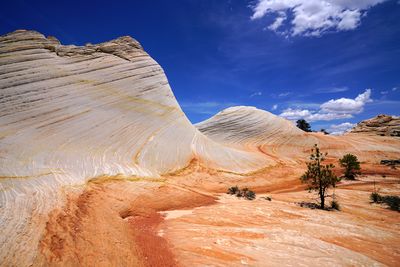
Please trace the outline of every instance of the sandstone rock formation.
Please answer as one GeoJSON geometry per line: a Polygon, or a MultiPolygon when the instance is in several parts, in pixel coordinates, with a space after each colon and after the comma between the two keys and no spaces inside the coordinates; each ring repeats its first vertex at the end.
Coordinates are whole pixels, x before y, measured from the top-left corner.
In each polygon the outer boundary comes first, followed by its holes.
{"type": "Polygon", "coordinates": [[[138,42],[130,37],[123,37],[96,45],[76,46],[72,45],[64,46],[54,37],[47,38],[38,32],[20,30],[0,37],[0,130],[0,180],[1,224],[4,232],[16,234],[0,236],[1,251],[0,256],[1,262],[10,263],[15,261],[20,265],[29,265],[37,255],[36,247],[46,220],[35,221],[38,225],[32,226],[33,217],[44,216],[48,211],[61,203],[63,196],[62,187],[80,185],[91,178],[103,175],[116,175],[154,177],[181,169],[195,159],[212,168],[225,171],[242,172],[254,171],[273,162],[261,155],[220,145],[205,137],[191,124],[177,103],[162,69],[142,48],[138,42]],[[22,255],[26,256],[20,259],[14,255],[22,255]]]}
{"type": "MultiPolygon", "coordinates": [[[[385,158],[397,158],[400,154],[400,142],[391,137],[378,137],[354,134],[338,137],[302,132],[290,122],[265,111],[250,107],[232,107],[195,126],[191,124],[177,103],[162,69],[143,49],[139,43],[129,36],[98,44],[82,46],[63,45],[54,37],[46,37],[38,32],[19,30],[0,37],[0,225],[3,233],[0,237],[0,263],[5,266],[62,265],[110,266],[115,265],[136,265],[141,262],[132,256],[140,255],[147,260],[151,252],[148,242],[161,250],[169,245],[159,236],[151,235],[162,217],[158,211],[215,203],[215,195],[233,182],[241,183],[250,176],[246,183],[262,188],[280,187],[296,180],[311,147],[316,143],[328,150],[333,159],[347,152],[355,152],[366,163],[374,164],[385,158]],[[139,248],[135,247],[135,242],[143,245],[139,248]]],[[[353,256],[361,262],[372,262],[358,256],[353,256]]],[[[157,262],[165,260],[162,254],[157,262]]]]}
{"type": "Polygon", "coordinates": [[[265,143],[275,139],[285,137],[285,138],[300,137],[304,135],[304,132],[295,126],[292,122],[272,114],[266,111],[258,109],[254,107],[240,106],[225,109],[206,121],[196,124],[196,127],[203,133],[217,142],[237,145],[237,144],[250,146],[251,145],[255,146],[265,144],[265,143]]]}
{"type": "Polygon", "coordinates": [[[214,141],[247,150],[257,150],[273,158],[279,162],[291,162],[295,159],[302,157],[307,158],[311,147],[317,143],[321,148],[329,150],[329,154],[334,157],[339,157],[346,153],[356,153],[362,160],[374,162],[379,162],[380,159],[392,156],[396,157],[400,151],[400,146],[395,146],[390,142],[385,142],[363,135],[353,135],[337,136],[323,135],[319,133],[307,133],[299,129],[291,122],[275,115],[269,112],[252,107],[240,106],[225,109],[209,119],[195,125],[199,130],[214,141]]]}
{"type": "Polygon", "coordinates": [[[359,133],[371,135],[388,136],[393,136],[400,137],[400,117],[391,116],[382,114],[367,120],[362,121],[355,126],[350,132],[353,133],[359,133]]]}

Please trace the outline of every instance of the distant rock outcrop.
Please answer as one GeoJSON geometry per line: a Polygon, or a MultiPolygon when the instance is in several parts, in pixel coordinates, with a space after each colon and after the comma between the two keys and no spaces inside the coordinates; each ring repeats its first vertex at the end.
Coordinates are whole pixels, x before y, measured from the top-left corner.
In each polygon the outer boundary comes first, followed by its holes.
{"type": "Polygon", "coordinates": [[[389,136],[393,136],[400,137],[400,117],[392,116],[382,114],[367,120],[362,121],[355,126],[349,133],[359,133],[372,135],[389,136]]]}

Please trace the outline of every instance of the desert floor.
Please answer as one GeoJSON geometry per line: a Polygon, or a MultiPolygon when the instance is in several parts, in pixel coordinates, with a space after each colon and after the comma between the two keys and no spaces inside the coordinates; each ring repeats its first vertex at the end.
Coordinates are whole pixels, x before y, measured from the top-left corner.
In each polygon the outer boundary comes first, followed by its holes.
{"type": "Polygon", "coordinates": [[[300,207],[299,202],[317,202],[316,194],[307,192],[298,180],[301,168],[278,166],[247,176],[205,171],[198,166],[158,179],[104,177],[89,182],[83,190],[69,190],[67,205],[61,210],[54,210],[46,228],[46,234],[40,243],[41,260],[53,265],[94,265],[98,266],[121,265],[148,266],[262,266],[359,265],[381,265],[396,266],[400,261],[400,214],[381,205],[370,203],[369,196],[374,189],[385,195],[400,195],[400,171],[383,166],[364,165],[364,174],[358,177],[357,181],[342,181],[334,191],[336,200],[340,203],[341,211],[329,211],[300,207]],[[225,194],[226,189],[232,185],[246,186],[257,191],[257,197],[253,202],[225,194]],[[265,200],[265,196],[271,197],[272,201],[265,200]]]}

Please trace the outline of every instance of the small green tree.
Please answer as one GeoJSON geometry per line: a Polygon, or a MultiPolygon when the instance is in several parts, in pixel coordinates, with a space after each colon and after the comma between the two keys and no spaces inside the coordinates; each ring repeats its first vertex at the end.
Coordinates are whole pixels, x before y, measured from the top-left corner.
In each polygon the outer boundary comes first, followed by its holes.
{"type": "Polygon", "coordinates": [[[297,127],[306,132],[311,132],[311,127],[309,123],[305,120],[303,119],[298,119],[296,123],[297,127]]]}
{"type": "Polygon", "coordinates": [[[360,163],[355,155],[350,154],[346,154],[340,159],[339,160],[340,165],[345,168],[345,171],[344,176],[348,179],[354,180],[357,175],[360,174],[360,163]]]}
{"type": "Polygon", "coordinates": [[[339,180],[339,179],[333,172],[334,164],[329,164],[325,165],[321,163],[325,160],[326,152],[325,154],[321,153],[316,143],[310,156],[311,161],[307,163],[307,170],[300,178],[302,182],[308,184],[308,191],[317,191],[319,196],[321,205],[321,209],[325,209],[325,199],[328,195],[328,191],[329,187],[334,187],[339,180]]]}

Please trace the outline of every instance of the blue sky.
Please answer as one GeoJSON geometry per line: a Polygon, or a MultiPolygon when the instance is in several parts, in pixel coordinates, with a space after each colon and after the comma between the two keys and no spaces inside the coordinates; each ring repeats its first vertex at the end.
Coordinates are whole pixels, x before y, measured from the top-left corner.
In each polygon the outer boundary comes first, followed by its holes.
{"type": "Polygon", "coordinates": [[[64,44],[82,45],[88,42],[94,43],[106,41],[124,35],[130,35],[139,41],[145,49],[164,69],[176,97],[190,120],[195,123],[206,119],[225,108],[234,105],[245,105],[254,106],[291,119],[303,117],[311,122],[313,129],[324,128],[334,132],[354,123],[381,113],[400,115],[400,3],[396,0],[305,0],[207,1],[203,0],[147,1],[27,1],[13,0],[3,4],[0,13],[0,34],[23,28],[37,30],[46,35],[54,35],[64,44]]]}

